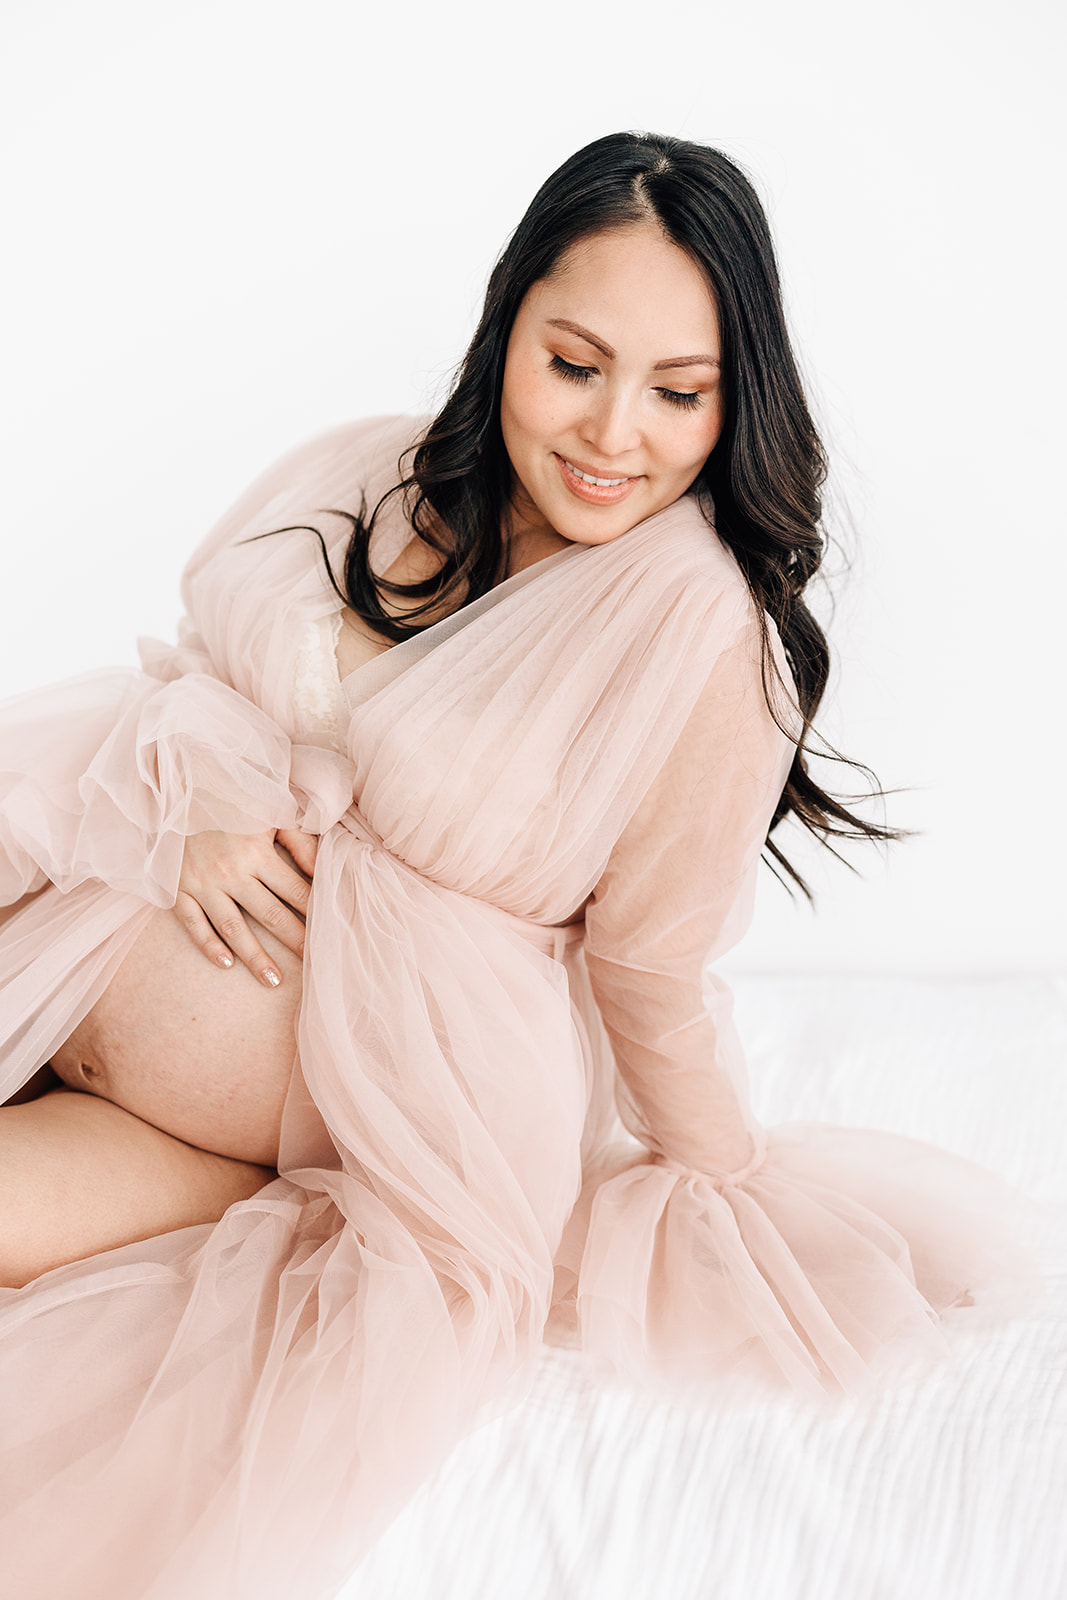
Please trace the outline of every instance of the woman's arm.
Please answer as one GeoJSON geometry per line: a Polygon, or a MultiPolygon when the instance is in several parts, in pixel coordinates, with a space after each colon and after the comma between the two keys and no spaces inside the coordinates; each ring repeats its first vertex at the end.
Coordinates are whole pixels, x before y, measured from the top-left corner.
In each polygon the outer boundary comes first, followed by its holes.
{"type": "Polygon", "coordinates": [[[616,846],[587,913],[587,967],[619,1067],[619,1113],[652,1156],[609,1150],[591,1171],[557,1265],[559,1300],[574,1303],[582,1346],[626,1372],[657,1371],[674,1381],[752,1378],[814,1392],[864,1391],[887,1362],[940,1359],[948,1350],[937,1321],[947,1309],[992,1300],[1026,1309],[1036,1270],[1023,1245],[1019,1201],[993,1176],[934,1148],[892,1133],[804,1123],[763,1130],[750,1112],[744,1056],[732,1021],[730,991],[704,967],[743,935],[751,914],[759,852],[794,750],[763,706],[757,657],[741,643],[724,653],[664,769],[616,846]]]}
{"type": "MultiPolygon", "coordinates": [[[[370,507],[395,478],[397,456],[420,432],[425,422],[405,417],[373,417],[333,428],[300,445],[271,466],[244,492],[196,549],[183,574],[182,590],[187,609],[175,649],[150,640],[140,641],[145,670],[166,681],[196,672],[226,675],[225,660],[213,658],[224,645],[219,633],[220,616],[231,631],[237,624],[212,583],[200,584],[218,553],[294,522],[302,524],[331,506],[357,506],[364,497],[370,507]],[[201,604],[209,606],[210,623],[200,613],[201,604]]],[[[315,834],[295,828],[225,835],[217,829],[191,836],[186,843],[175,910],[184,929],[207,958],[226,967],[235,955],[264,983],[273,987],[281,978],[248,925],[244,913],[263,924],[293,953],[302,954],[304,925],[316,847],[315,834]]],[[[319,563],[319,546],[306,540],[307,561],[319,563]]],[[[249,682],[242,682],[243,693],[252,694],[249,682]]]]}
{"type": "Polygon", "coordinates": [[[593,991],[612,1043],[622,1085],[619,1108],[628,1127],[659,1156],[708,1173],[728,1173],[745,1167],[755,1157],[760,1138],[749,1111],[745,1064],[731,1018],[732,1001],[727,986],[706,972],[706,965],[739,941],[751,920],[759,855],[794,750],[765,705],[760,669],[758,632],[754,623],[721,656],[675,748],[617,844],[587,912],[586,958],[593,991]]]}

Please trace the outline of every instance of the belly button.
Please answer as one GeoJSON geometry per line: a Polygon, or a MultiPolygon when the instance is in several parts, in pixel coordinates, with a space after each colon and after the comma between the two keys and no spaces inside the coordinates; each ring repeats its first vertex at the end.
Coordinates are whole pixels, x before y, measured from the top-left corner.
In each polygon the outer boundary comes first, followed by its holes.
{"type": "Polygon", "coordinates": [[[52,1054],[51,1067],[56,1076],[71,1089],[79,1089],[99,1093],[106,1078],[106,1074],[101,1067],[95,1066],[81,1057],[80,1051],[71,1049],[69,1044],[52,1054]]]}

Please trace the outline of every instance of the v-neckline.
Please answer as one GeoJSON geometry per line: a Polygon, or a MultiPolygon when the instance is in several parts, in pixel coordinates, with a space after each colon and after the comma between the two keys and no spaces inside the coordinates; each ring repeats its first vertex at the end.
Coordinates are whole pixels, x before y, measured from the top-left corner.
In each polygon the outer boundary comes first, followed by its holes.
{"type": "Polygon", "coordinates": [[[635,538],[687,500],[688,494],[647,517],[626,532],[605,543],[591,544],[574,544],[552,553],[499,583],[485,594],[416,634],[385,649],[341,678],[337,669],[344,698],[353,712],[366,703],[409,666],[505,600],[561,565],[601,552],[616,551],[631,544],[635,538]]]}

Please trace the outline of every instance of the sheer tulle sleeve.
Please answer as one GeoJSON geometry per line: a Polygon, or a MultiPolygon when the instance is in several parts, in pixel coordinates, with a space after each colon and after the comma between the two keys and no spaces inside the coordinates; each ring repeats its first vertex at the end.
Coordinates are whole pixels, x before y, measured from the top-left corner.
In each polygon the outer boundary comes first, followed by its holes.
{"type": "Polygon", "coordinates": [[[727,986],[706,972],[706,967],[740,939],[751,920],[758,860],[794,749],[772,720],[761,689],[758,636],[753,628],[722,655],[671,756],[615,848],[586,915],[586,959],[594,994],[611,1040],[619,1073],[618,1104],[624,1122],[660,1159],[721,1177],[749,1168],[763,1153],[762,1135],[748,1110],[744,1061],[731,1018],[732,1000],[727,986]]]}
{"type": "Polygon", "coordinates": [[[0,743],[18,759],[6,761],[0,775],[4,803],[0,824],[0,900],[9,903],[48,880],[66,892],[91,879],[163,907],[174,902],[186,836],[206,829],[245,832],[295,824],[299,812],[290,790],[290,741],[273,722],[230,687],[209,676],[193,673],[166,684],[121,671],[75,680],[7,704],[0,715],[0,743]]]}
{"type": "Polygon", "coordinates": [[[617,1145],[589,1176],[562,1252],[566,1277],[568,1249],[580,1342],[620,1372],[689,1383],[735,1376],[821,1393],[862,1389],[884,1361],[944,1355],[941,1315],[949,1306],[1027,1296],[1034,1272],[1014,1233],[1017,1199],[999,1179],[954,1156],[895,1134],[812,1125],[761,1130],[750,1110],[743,1052],[733,1023],[731,992],[706,966],[741,938],[752,914],[758,856],[794,751],[764,705],[755,627],[724,652],[669,759],[619,840],[587,911],[586,959],[591,986],[615,1055],[618,1114],[647,1152],[622,1154],[617,1145]]]}

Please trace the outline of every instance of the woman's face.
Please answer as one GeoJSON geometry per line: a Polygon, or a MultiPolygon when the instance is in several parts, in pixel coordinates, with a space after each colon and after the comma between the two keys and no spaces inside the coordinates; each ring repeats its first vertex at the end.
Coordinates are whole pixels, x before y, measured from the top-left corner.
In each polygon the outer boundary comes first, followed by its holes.
{"type": "Polygon", "coordinates": [[[512,536],[551,531],[574,543],[603,545],[678,499],[693,482],[721,433],[724,411],[719,323],[713,294],[700,268],[653,223],[641,223],[586,238],[563,256],[554,274],[530,288],[518,311],[508,344],[501,401],[501,426],[512,469],[512,536]]]}

